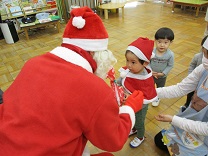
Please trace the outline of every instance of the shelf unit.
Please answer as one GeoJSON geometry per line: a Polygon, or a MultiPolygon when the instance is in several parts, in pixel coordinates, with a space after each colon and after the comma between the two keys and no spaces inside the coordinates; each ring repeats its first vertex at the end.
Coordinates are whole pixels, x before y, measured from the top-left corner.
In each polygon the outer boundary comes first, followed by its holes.
{"type": "Polygon", "coordinates": [[[35,6],[35,5],[31,3],[30,5],[30,3],[26,4],[20,0],[18,0],[17,3],[19,3],[15,6],[20,8],[20,10],[12,12],[11,11],[10,7],[5,8],[9,11],[7,13],[1,14],[1,16],[2,20],[11,19],[15,19],[25,17],[39,13],[44,12],[53,12],[57,11],[57,9],[56,4],[46,4],[46,3],[43,5],[35,6]],[[23,9],[27,7],[28,7],[32,8],[28,10],[23,9]],[[23,14],[15,15],[13,14],[16,14],[20,13],[20,12],[23,14]]]}

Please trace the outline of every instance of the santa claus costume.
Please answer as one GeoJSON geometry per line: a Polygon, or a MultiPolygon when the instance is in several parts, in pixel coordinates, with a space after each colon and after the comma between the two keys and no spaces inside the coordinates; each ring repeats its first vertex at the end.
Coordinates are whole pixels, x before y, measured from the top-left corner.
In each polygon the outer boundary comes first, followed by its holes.
{"type": "Polygon", "coordinates": [[[3,95],[4,102],[0,106],[0,155],[3,156],[72,156],[90,155],[89,152],[84,151],[88,140],[97,147],[103,150],[112,152],[120,150],[126,141],[131,128],[134,124],[135,120],[135,116],[134,111],[138,110],[137,106],[133,106],[132,101],[142,99],[142,95],[138,92],[133,96],[129,100],[125,106],[119,108],[114,97],[114,93],[104,80],[93,74],[96,70],[97,64],[90,54],[86,51],[101,51],[107,49],[108,41],[108,35],[104,26],[100,18],[89,7],[85,7],[71,10],[71,18],[66,26],[63,37],[63,44],[49,52],[40,56],[35,57],[26,62],[16,79],[3,95]]]}

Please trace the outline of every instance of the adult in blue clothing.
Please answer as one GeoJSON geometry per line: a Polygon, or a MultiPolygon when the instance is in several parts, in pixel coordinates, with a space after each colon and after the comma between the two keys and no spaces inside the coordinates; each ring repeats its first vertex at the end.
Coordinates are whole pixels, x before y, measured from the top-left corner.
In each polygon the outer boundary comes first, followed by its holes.
{"type": "Polygon", "coordinates": [[[159,88],[156,89],[159,98],[171,98],[183,96],[193,91],[194,91],[193,97],[187,109],[183,112],[180,110],[178,114],[173,116],[171,115],[167,115],[161,114],[155,117],[158,121],[169,122],[171,123],[171,127],[167,130],[163,130],[158,133],[155,137],[155,143],[157,147],[165,151],[168,151],[168,147],[178,156],[203,156],[208,155],[208,95],[208,40],[207,38],[202,47],[203,56],[202,60],[202,64],[197,67],[184,79],[179,83],[175,85],[167,87],[159,88]]]}

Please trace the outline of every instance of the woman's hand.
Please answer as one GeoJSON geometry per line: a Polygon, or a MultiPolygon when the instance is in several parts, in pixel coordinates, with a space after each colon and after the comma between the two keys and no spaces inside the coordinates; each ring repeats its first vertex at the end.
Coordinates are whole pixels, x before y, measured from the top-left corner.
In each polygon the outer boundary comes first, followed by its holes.
{"type": "Polygon", "coordinates": [[[155,119],[159,121],[166,122],[172,122],[173,116],[171,115],[160,114],[157,116],[155,116],[155,119]]]}

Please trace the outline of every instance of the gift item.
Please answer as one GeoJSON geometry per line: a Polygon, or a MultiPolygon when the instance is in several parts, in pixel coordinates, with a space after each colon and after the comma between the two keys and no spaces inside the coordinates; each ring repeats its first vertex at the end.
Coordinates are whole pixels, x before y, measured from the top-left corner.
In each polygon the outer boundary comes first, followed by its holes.
{"type": "Polygon", "coordinates": [[[110,80],[110,83],[111,87],[115,94],[115,97],[119,106],[121,106],[124,98],[124,91],[123,87],[118,85],[115,80],[115,71],[113,67],[109,72],[108,71],[107,78],[111,79],[110,80]]]}

